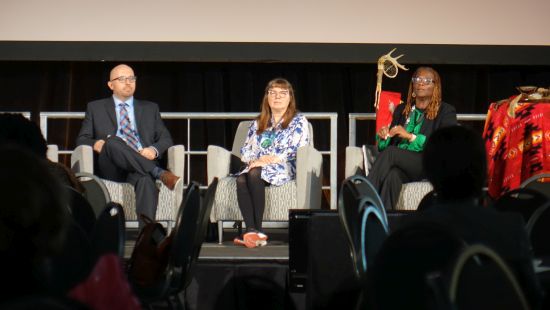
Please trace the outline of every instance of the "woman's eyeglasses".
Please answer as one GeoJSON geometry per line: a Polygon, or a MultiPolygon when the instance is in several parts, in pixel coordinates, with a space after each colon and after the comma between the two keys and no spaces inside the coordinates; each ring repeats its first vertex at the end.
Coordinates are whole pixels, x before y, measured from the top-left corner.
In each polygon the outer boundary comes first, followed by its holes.
{"type": "Polygon", "coordinates": [[[413,83],[416,84],[420,84],[420,83],[428,85],[433,83],[434,81],[435,80],[431,78],[417,77],[413,77],[412,80],[413,83]]]}
{"type": "Polygon", "coordinates": [[[275,97],[279,96],[280,97],[287,97],[289,95],[289,91],[287,90],[279,91],[279,92],[272,90],[268,90],[267,93],[270,96],[275,97]]]}

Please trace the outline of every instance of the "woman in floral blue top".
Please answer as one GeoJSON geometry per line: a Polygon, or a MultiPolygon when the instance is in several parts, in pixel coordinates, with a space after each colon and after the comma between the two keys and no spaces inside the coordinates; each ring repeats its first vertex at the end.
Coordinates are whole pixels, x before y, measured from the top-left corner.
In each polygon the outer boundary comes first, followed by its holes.
{"type": "Polygon", "coordinates": [[[309,129],[307,119],[297,111],[293,88],[287,80],[278,77],[267,84],[265,93],[262,101],[260,114],[249,128],[246,140],[241,150],[241,160],[246,164],[246,168],[237,175],[237,194],[238,202],[247,230],[243,236],[235,238],[234,243],[252,248],[267,245],[267,237],[262,231],[262,221],[265,205],[265,189],[266,185],[280,186],[296,178],[296,160],[297,148],[309,144],[309,129]]]}

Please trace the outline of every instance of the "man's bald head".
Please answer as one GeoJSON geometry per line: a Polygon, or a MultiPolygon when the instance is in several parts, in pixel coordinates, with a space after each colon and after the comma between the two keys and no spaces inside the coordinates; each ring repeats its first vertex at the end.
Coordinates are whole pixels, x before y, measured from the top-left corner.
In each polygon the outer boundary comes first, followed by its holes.
{"type": "Polygon", "coordinates": [[[113,91],[113,95],[122,101],[126,101],[128,99],[133,96],[136,86],[136,80],[135,75],[133,70],[129,65],[121,64],[116,66],[111,70],[110,75],[110,79],[108,82],[108,87],[113,91]]]}

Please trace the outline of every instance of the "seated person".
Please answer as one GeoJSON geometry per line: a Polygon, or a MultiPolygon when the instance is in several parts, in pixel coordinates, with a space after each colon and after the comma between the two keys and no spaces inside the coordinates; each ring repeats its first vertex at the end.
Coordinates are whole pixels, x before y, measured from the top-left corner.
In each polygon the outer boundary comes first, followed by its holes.
{"type": "Polygon", "coordinates": [[[246,140],[241,150],[241,159],[247,166],[237,174],[237,198],[240,210],[246,226],[246,231],[242,236],[235,238],[234,243],[250,248],[267,245],[267,237],[262,231],[262,222],[265,205],[265,189],[266,185],[280,186],[294,179],[296,175],[296,164],[297,148],[309,144],[309,128],[307,119],[297,111],[293,87],[287,80],[278,77],[267,84],[261,106],[260,114],[249,128],[246,140]]]}
{"type": "Polygon", "coordinates": [[[367,177],[372,184],[378,191],[386,209],[392,210],[396,205],[403,183],[419,181],[426,177],[422,168],[422,153],[426,140],[436,129],[457,124],[456,112],[454,107],[442,101],[441,96],[441,82],[439,74],[431,67],[420,67],[414,73],[410,83],[406,103],[398,105],[393,113],[393,118],[390,127],[381,127],[377,134],[378,151],[381,151],[367,177]]]}
{"type": "Polygon", "coordinates": [[[423,164],[428,180],[433,184],[435,196],[432,206],[423,212],[419,212],[409,220],[424,220],[434,221],[449,227],[457,233],[469,244],[480,243],[491,248],[504,258],[514,271],[533,309],[539,308],[542,296],[540,286],[534,275],[533,264],[533,257],[522,217],[518,214],[510,213],[502,213],[490,208],[482,206],[482,189],[485,184],[487,169],[485,147],[480,134],[461,126],[453,126],[437,130],[429,139],[424,149],[423,164]]]}
{"type": "MultiPolygon", "coordinates": [[[[155,218],[158,201],[158,190],[155,184],[154,179],[160,179],[169,189],[173,190],[180,178],[158,166],[158,160],[173,143],[171,136],[161,119],[158,104],[149,101],[138,100],[133,97],[136,87],[136,77],[132,68],[123,64],[114,67],[110,73],[110,80],[106,83],[112,91],[114,96],[88,103],[84,120],[76,142],[77,145],[91,145],[97,156],[95,173],[102,178],[117,182],[129,182],[134,186],[136,197],[136,214],[144,214],[151,219],[155,218]]],[[[140,227],[144,224],[140,221],[140,227]]]]}

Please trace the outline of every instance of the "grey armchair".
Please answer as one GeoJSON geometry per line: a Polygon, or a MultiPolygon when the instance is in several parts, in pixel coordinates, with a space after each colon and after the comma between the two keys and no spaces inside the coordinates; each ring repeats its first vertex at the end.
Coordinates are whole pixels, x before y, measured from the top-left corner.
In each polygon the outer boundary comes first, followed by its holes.
{"type": "MultiPolygon", "coordinates": [[[[176,216],[176,212],[181,202],[183,193],[183,182],[178,182],[177,186],[173,191],[168,189],[163,183],[157,180],[156,184],[160,191],[156,215],[155,220],[165,222],[170,226],[175,220],[176,216]]],[[[138,218],[136,212],[136,206],[134,189],[132,185],[128,183],[121,183],[108,180],[102,179],[111,197],[111,201],[121,204],[123,207],[127,222],[134,223],[137,225],[138,218]]],[[[71,156],[71,168],[75,173],[84,172],[93,174],[94,170],[93,153],[92,147],[87,145],[79,145],[73,152],[71,156]]],[[[168,149],[167,153],[168,159],[167,169],[179,177],[184,177],[184,154],[185,150],[183,145],[174,145],[168,149]]]]}
{"type": "MultiPolygon", "coordinates": [[[[423,197],[429,192],[433,190],[431,183],[427,181],[420,181],[418,182],[412,182],[403,184],[395,209],[396,210],[416,210],[423,197]]],[[[346,148],[345,177],[347,178],[357,173],[359,169],[364,170],[367,176],[371,164],[366,160],[365,155],[367,151],[366,147],[347,146],[346,148]]]]}
{"type": "MultiPolygon", "coordinates": [[[[266,203],[263,220],[265,222],[288,222],[288,209],[309,209],[320,208],[321,198],[321,192],[322,154],[313,147],[313,132],[311,124],[309,124],[310,140],[310,145],[298,148],[296,165],[297,169],[296,179],[281,186],[266,186],[266,203]]],[[[237,201],[236,186],[236,178],[230,175],[230,166],[232,154],[240,159],[240,149],[244,143],[251,121],[244,121],[239,124],[233,143],[232,152],[218,146],[210,145],[207,150],[207,169],[208,185],[216,176],[219,180],[210,217],[211,222],[217,223],[219,241],[221,245],[223,238],[223,223],[230,221],[243,221],[237,201]]]]}

